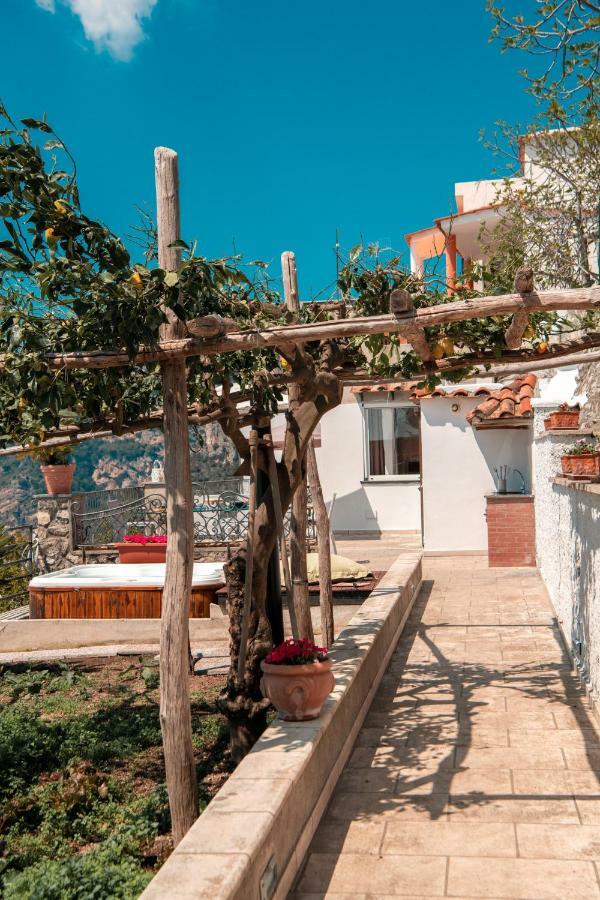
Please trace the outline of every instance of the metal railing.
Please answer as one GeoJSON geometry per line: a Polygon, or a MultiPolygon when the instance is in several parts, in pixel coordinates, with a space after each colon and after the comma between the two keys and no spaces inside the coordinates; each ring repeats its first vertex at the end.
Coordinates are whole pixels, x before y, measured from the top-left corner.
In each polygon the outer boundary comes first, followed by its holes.
{"type": "MultiPolygon", "coordinates": [[[[77,548],[97,547],[122,541],[126,534],[166,535],[166,503],[163,493],[152,493],[119,503],[102,503],[93,508],[73,508],[74,543],[77,548]]],[[[242,479],[223,479],[219,481],[209,481],[194,485],[194,535],[196,545],[208,542],[223,544],[235,543],[245,538],[248,525],[248,498],[239,488],[243,484],[242,479]]],[[[307,538],[313,542],[316,538],[316,527],[312,505],[308,505],[307,538]]],[[[285,518],[285,530],[289,534],[290,516],[289,511],[285,518]]]]}
{"type": "Polygon", "coordinates": [[[16,608],[28,602],[28,584],[36,569],[35,560],[34,533],[33,525],[22,525],[0,531],[0,613],[16,608]]]}

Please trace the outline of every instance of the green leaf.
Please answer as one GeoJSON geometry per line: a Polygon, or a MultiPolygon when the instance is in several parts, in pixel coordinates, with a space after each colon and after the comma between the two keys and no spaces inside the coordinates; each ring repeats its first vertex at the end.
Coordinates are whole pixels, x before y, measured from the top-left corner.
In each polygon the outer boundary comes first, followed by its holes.
{"type": "Polygon", "coordinates": [[[52,133],[52,129],[48,125],[46,122],[32,118],[25,118],[20,121],[28,128],[36,129],[46,133],[52,133]]]}

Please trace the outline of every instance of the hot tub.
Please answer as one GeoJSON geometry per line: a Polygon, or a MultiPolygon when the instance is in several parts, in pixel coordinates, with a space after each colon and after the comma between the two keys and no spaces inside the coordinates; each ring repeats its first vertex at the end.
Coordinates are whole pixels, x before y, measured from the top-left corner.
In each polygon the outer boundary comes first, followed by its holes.
{"type": "MultiPolygon", "coordinates": [[[[30,618],[35,619],[79,618],[83,619],[160,618],[166,564],[104,564],[75,566],[52,573],[34,577],[29,584],[30,618]]],[[[215,601],[215,591],[225,583],[222,563],[194,563],[193,584],[190,606],[190,617],[207,619],[210,615],[210,603],[215,601]]]]}

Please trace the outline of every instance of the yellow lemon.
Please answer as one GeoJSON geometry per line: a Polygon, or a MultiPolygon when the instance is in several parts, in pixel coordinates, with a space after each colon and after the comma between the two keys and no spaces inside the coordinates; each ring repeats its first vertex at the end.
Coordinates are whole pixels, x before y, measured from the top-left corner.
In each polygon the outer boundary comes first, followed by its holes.
{"type": "Polygon", "coordinates": [[[281,355],[279,358],[280,367],[283,369],[289,368],[289,363],[281,355]]]}
{"type": "Polygon", "coordinates": [[[447,336],[439,339],[435,344],[432,351],[432,354],[435,359],[440,359],[446,356],[451,356],[454,352],[454,342],[452,338],[447,336]]]}
{"type": "Polygon", "coordinates": [[[65,215],[69,213],[69,208],[67,204],[62,200],[55,200],[53,205],[57,213],[61,215],[65,215]]]}
{"type": "Polygon", "coordinates": [[[137,289],[143,288],[143,280],[139,272],[134,271],[129,279],[129,283],[133,285],[137,289]]]}

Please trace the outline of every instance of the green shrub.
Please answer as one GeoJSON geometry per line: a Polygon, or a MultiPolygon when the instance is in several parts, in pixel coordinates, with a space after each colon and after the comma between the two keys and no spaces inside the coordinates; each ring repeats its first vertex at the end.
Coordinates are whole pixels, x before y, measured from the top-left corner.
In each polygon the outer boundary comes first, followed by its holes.
{"type": "Polygon", "coordinates": [[[140,861],[112,840],[98,848],[63,861],[44,860],[19,873],[5,878],[3,892],[4,900],[136,900],[152,877],[152,872],[144,871],[140,866],[140,861]]]}
{"type": "Polygon", "coordinates": [[[21,701],[0,710],[0,771],[3,776],[0,780],[0,800],[26,785],[42,772],[65,768],[79,760],[86,760],[96,765],[132,755],[150,746],[160,743],[160,727],[158,710],[155,704],[134,705],[127,700],[119,704],[104,704],[90,715],[48,721],[41,718],[40,712],[21,701]]]}

